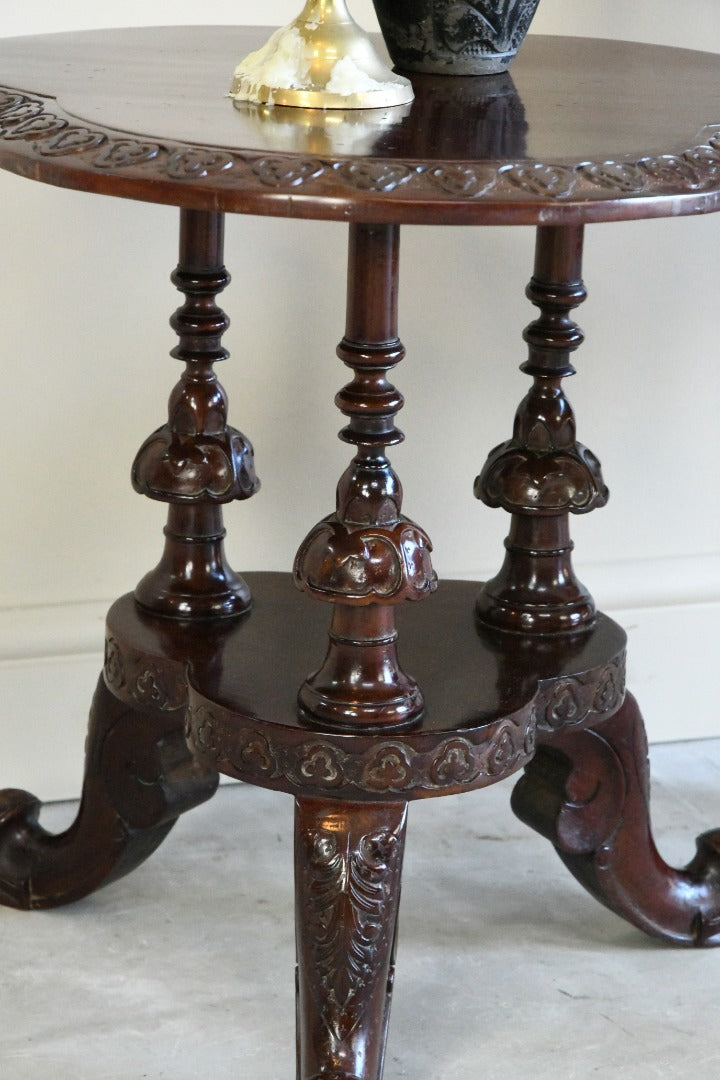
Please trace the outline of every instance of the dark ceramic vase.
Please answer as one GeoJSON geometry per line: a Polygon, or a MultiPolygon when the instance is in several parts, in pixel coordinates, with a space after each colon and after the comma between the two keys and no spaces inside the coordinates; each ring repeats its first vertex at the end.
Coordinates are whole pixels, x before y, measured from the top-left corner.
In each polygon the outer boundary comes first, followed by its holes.
{"type": "Polygon", "coordinates": [[[456,75],[496,74],[505,71],[526,35],[540,0],[373,0],[378,19],[390,55],[397,70],[456,75]]]}

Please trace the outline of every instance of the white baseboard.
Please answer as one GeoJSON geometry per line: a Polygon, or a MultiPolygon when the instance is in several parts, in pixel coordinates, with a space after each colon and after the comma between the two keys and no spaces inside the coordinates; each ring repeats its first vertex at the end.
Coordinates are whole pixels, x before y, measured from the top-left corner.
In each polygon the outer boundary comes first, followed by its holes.
{"type": "MultiPolygon", "coordinates": [[[[87,714],[102,660],[103,626],[107,603],[98,603],[0,611],[0,787],[25,787],[48,801],[77,796],[80,790],[87,714]]],[[[641,703],[651,742],[720,737],[720,718],[710,680],[717,654],[720,619],[720,557],[705,556],[689,560],[667,559],[644,563],[583,567],[582,575],[603,608],[627,629],[629,638],[628,683],[641,703]]]]}

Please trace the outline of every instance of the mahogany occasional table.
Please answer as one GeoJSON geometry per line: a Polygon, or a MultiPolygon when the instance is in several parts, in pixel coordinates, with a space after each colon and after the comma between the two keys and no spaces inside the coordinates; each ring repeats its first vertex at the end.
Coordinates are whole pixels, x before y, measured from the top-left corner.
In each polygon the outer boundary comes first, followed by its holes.
{"type": "Polygon", "coordinates": [[[657,855],[649,829],[646,739],[638,708],[624,690],[625,634],[596,608],[572,570],[569,515],[600,508],[607,498],[598,460],[576,440],[574,415],[562,387],[583,336],[572,315],[585,296],[580,269],[585,223],[720,210],[720,128],[717,110],[720,56],[614,42],[530,37],[508,77],[416,79],[413,107],[327,123],[323,115],[234,106],[226,95],[234,64],[268,35],[263,29],[173,27],[10,39],[0,42],[0,166],[50,184],[180,207],[180,261],[172,279],[186,299],[172,320],[179,341],[172,354],[185,365],[165,422],[141,447],[131,472],[135,490],[169,506],[164,550],[158,566],[108,612],[105,668],[92,706],[83,797],[77,820],[65,834],[52,837],[38,825],[38,800],[14,789],[0,795],[0,900],[28,910],[68,903],[131,871],[163,841],[179,814],[213,796],[219,772],[296,797],[298,1076],[302,1080],[376,1080],[381,1076],[391,990],[407,803],[486,786],[525,768],[512,798],[516,814],[550,840],[569,869],[599,900],[651,935],[685,946],[720,942],[720,832],[704,834],[687,869],[672,870],[657,855]],[[389,376],[404,354],[396,329],[399,225],[537,225],[536,261],[527,296],[540,312],[525,332],[531,388],[516,413],[512,437],[492,451],[474,486],[478,498],[511,514],[504,564],[489,583],[436,582],[428,536],[401,510],[402,488],[385,452],[403,437],[394,424],[403,400],[389,376]],[[348,421],[341,434],[355,454],[337,486],[336,509],[301,541],[293,573],[237,575],[224,558],[222,504],[252,496],[257,487],[251,444],[227,420],[227,400],[214,372],[227,319],[215,300],[229,280],[223,261],[224,212],[345,220],[350,224],[347,326],[337,353],[352,375],[335,400],[348,421]]]}

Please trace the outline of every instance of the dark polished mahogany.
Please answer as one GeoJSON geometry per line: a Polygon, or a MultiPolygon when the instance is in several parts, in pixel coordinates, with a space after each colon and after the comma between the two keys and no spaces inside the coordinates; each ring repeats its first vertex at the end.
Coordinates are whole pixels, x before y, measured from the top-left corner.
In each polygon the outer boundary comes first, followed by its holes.
{"type": "Polygon", "coordinates": [[[224,216],[185,210],[181,214],[180,263],[171,280],[187,297],[185,305],[176,312],[171,323],[181,339],[172,356],[186,363],[185,373],[170,397],[168,423],[146,439],[133,464],[132,480],[135,491],[170,505],[164,553],[160,564],[139,583],[135,593],[138,602],[151,611],[178,617],[216,617],[242,614],[249,609],[252,600],[243,579],[232,571],[224,557],[222,504],[254,495],[259,485],[255,475],[252,448],[242,434],[227,425],[227,397],[214,372],[214,364],[229,356],[220,340],[230,321],[215,303],[216,294],[231,280],[223,264],[224,216]]]}
{"type": "Polygon", "coordinates": [[[430,560],[431,543],[424,531],[401,513],[402,487],[384,451],[403,439],[393,421],[404,400],[386,376],[405,354],[397,333],[399,227],[352,225],[350,232],[347,326],[337,354],[354,372],[354,379],[337,395],[336,404],[351,419],[340,438],[358,447],[358,453],[339,481],[335,513],[322,521],[305,539],[295,560],[294,575],[298,587],[334,604],[327,656],[321,668],[304,682],[298,699],[306,717],[334,726],[397,727],[415,723],[425,709],[422,693],[416,683],[398,664],[394,605],[427,597],[438,585],[430,560]]]}
{"type": "Polygon", "coordinates": [[[615,912],[649,934],[675,944],[690,946],[720,945],[720,828],[698,836],[696,857],[683,869],[670,868],[657,852],[650,829],[649,812],[650,783],[645,728],[636,702],[629,693],[621,710],[601,727],[589,727],[580,732],[565,732],[551,742],[543,743],[513,794],[512,806],[519,817],[552,841],[564,863],[589,892],[615,912]]]}
{"type": "Polygon", "coordinates": [[[476,496],[492,507],[501,507],[512,515],[505,562],[498,576],[485,584],[478,599],[478,615],[483,623],[508,631],[544,634],[579,630],[593,623],[596,611],[591,597],[575,576],[571,561],[572,544],[569,534],[569,513],[585,513],[605,504],[608,496],[596,457],[576,440],[574,415],[562,388],[562,379],[576,372],[569,358],[584,338],[569,312],[587,297],[582,279],[583,226],[562,228],[543,226],[537,232],[535,272],[526,294],[541,309],[541,316],[524,331],[530,355],[522,370],[534,378],[534,386],[518,408],[512,439],[493,450],[475,485],[476,496]]]}
{"type": "Polygon", "coordinates": [[[508,75],[477,78],[412,77],[417,100],[407,109],[349,114],[342,125],[328,125],[320,111],[299,117],[286,109],[234,108],[227,94],[237,60],[267,39],[269,28],[195,26],[117,30],[5,39],[0,46],[0,167],[62,186],[200,209],[372,222],[482,224],[562,224],[713,211],[720,205],[718,160],[720,56],[618,41],[529,36],[508,75]]]}
{"type": "Polygon", "coordinates": [[[394,975],[394,956],[407,811],[405,804],[329,804],[325,801],[297,800],[296,807],[295,861],[296,865],[298,969],[298,1077],[355,1080],[381,1075],[394,975]]]}
{"type": "Polygon", "coordinates": [[[108,613],[104,672],[92,706],[82,803],[75,824],[58,837],[38,825],[39,800],[16,789],[0,793],[0,903],[21,908],[51,907],[82,897],[134,868],[162,842],[178,815],[213,795],[220,773],[292,795],[296,802],[298,1080],[380,1080],[392,988],[407,803],[487,786],[526,768],[512,799],[517,814],[553,842],[566,865],[591,894],[640,928],[671,943],[720,944],[720,833],[706,833],[685,870],[668,868],[655,849],[649,825],[646,744],[640,713],[625,692],[625,634],[595,604],[572,570],[569,516],[602,506],[608,496],[597,459],[580,442],[563,383],[583,335],[572,315],[586,295],[582,275],[583,227],[589,222],[720,209],[720,58],[615,42],[530,38],[509,76],[474,79],[417,78],[412,108],[345,116],[340,126],[317,114],[233,106],[225,94],[235,62],[266,35],[262,30],[193,27],[72,34],[0,42],[0,168],[68,187],[179,206],[181,255],[172,279],[186,299],[172,319],[184,372],[170,396],[168,420],[141,445],[132,473],[135,490],[169,506],[160,564],[108,613]],[[531,388],[517,411],[512,437],[492,451],[475,484],[478,498],[511,514],[505,561],[491,582],[436,582],[426,532],[403,513],[401,484],[386,452],[403,438],[395,422],[404,400],[390,378],[404,354],[396,325],[401,223],[537,224],[536,262],[527,295],[539,312],[525,332],[531,388]],[[228,421],[228,404],[215,372],[228,319],[216,300],[229,281],[223,250],[223,211],[341,219],[350,222],[346,324],[338,354],[352,376],[336,397],[354,457],[338,483],[335,509],[302,540],[292,573],[239,575],[225,561],[222,506],[256,491],[252,446],[228,421]]]}
{"type": "Polygon", "coordinates": [[[77,819],[66,832],[55,837],[38,824],[40,802],[27,792],[12,789],[0,792],[0,903],[20,909],[52,908],[83,897],[130,872],[159,846],[181,813],[209,799],[218,787],[218,772],[211,767],[200,766],[188,751],[183,737],[184,715],[181,702],[159,701],[150,688],[130,705],[115,698],[101,677],[93,702],[87,739],[83,795],[77,819]]]}

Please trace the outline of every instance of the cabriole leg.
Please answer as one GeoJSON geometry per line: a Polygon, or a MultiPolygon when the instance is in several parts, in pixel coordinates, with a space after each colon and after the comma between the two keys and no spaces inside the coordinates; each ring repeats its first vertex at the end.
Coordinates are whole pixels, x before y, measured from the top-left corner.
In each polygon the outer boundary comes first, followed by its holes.
{"type": "Polygon", "coordinates": [[[407,804],[345,804],[300,798],[296,803],[296,914],[297,952],[298,1080],[381,1080],[393,979],[395,932],[398,914],[407,804]]]}
{"type": "Polygon", "coordinates": [[[217,773],[198,767],[184,744],[184,709],[144,711],[119,702],[100,679],[91,710],[82,801],[76,820],[66,832],[53,836],[38,824],[40,802],[27,792],[10,789],[0,792],[0,903],[20,909],[50,908],[77,900],[133,870],[159,846],[181,813],[210,798],[217,786],[217,773]]]}
{"type": "Polygon", "coordinates": [[[565,865],[590,893],[622,917],[652,935],[682,946],[720,945],[720,829],[699,836],[696,856],[682,871],[668,866],[657,852],[652,836],[649,813],[649,773],[645,727],[636,702],[629,694],[617,714],[597,728],[564,733],[541,747],[513,792],[513,810],[524,821],[552,842],[565,865]]]}
{"type": "MultiPolygon", "coordinates": [[[[229,567],[224,552],[223,504],[250,497],[258,488],[250,443],[227,423],[227,399],[213,368],[228,355],[220,340],[230,321],[215,300],[230,280],[223,261],[224,219],[221,213],[181,209],[180,213],[180,258],[172,280],[186,298],[171,320],[180,340],[171,354],[185,364],[183,375],[170,396],[168,421],[145,441],[134,463],[132,476],[135,489],[169,505],[164,553],[158,567],[146,576],[135,591],[138,603],[156,614],[189,620],[243,615],[252,601],[244,580],[229,567]]],[[[19,908],[45,908],[73,901],[131,870],[159,845],[180,813],[211,797],[217,785],[217,773],[197,766],[184,742],[184,710],[181,699],[162,705],[149,697],[137,706],[117,700],[101,680],[92,706],[82,802],[77,820],[67,832],[53,837],[38,825],[40,803],[33,795],[17,790],[0,791],[0,902],[19,908]]],[[[152,672],[140,676],[152,688],[152,672]]]]}

